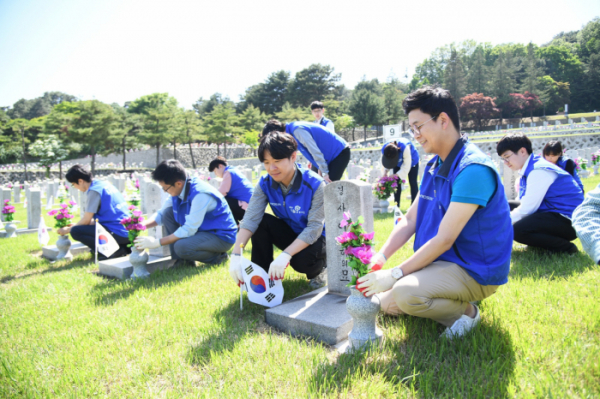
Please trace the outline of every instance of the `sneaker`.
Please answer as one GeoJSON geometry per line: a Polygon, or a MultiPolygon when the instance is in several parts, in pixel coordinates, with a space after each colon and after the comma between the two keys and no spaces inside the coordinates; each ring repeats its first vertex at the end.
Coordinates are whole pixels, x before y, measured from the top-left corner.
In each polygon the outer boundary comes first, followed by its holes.
{"type": "Polygon", "coordinates": [[[322,272],[314,278],[309,280],[309,284],[313,289],[317,289],[323,287],[327,285],[327,270],[325,267],[322,272]]]}
{"type": "Polygon", "coordinates": [[[172,267],[176,267],[180,268],[187,267],[194,267],[196,266],[196,262],[194,261],[182,259],[177,259],[175,263],[174,263],[172,267]]]}
{"type": "Polygon", "coordinates": [[[579,251],[576,245],[572,243],[571,244],[568,250],[567,251],[568,254],[571,255],[578,254],[579,252],[579,251]]]}
{"type": "Polygon", "coordinates": [[[218,265],[223,263],[227,261],[229,258],[228,254],[225,252],[223,253],[221,253],[215,260],[215,261],[208,263],[205,264],[209,265],[218,265]]]}
{"type": "Polygon", "coordinates": [[[473,328],[478,325],[481,319],[480,316],[480,312],[477,306],[473,305],[475,307],[476,313],[474,319],[466,315],[462,315],[451,327],[447,327],[445,331],[441,335],[441,337],[452,339],[456,337],[462,337],[473,328]]]}

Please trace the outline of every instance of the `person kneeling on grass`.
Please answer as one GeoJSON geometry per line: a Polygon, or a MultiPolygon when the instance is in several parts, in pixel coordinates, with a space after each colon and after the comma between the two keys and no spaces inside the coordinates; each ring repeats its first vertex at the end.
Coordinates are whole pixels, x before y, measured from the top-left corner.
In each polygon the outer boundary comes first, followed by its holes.
{"type": "Polygon", "coordinates": [[[262,177],[256,186],[238,233],[230,264],[230,271],[235,284],[243,283],[241,264],[241,248],[252,238],[252,248],[251,261],[264,269],[272,279],[283,279],[286,267],[291,264],[293,269],[306,275],[312,288],[318,288],[326,284],[326,254],[324,220],[324,180],[312,171],[300,167],[296,164],[297,144],[293,137],[287,133],[271,132],[262,137],[259,146],[258,155],[268,174],[262,177]],[[284,251],[274,260],[273,245],[284,251]],[[270,205],[274,215],[265,213],[266,205],[270,205]]]}
{"type": "Polygon", "coordinates": [[[227,160],[223,157],[219,156],[210,163],[208,168],[209,172],[214,172],[216,176],[223,179],[218,190],[226,199],[236,222],[238,222],[242,220],[253,192],[252,184],[244,175],[240,173],[233,167],[228,165],[227,160]]]}
{"type": "Polygon", "coordinates": [[[549,162],[558,166],[569,173],[574,179],[584,193],[584,187],[582,182],[578,174],[577,170],[577,166],[574,161],[563,155],[563,149],[561,141],[553,141],[555,140],[549,142],[544,146],[543,151],[543,155],[545,160],[549,162]]]}
{"type": "Polygon", "coordinates": [[[448,327],[441,336],[449,338],[463,335],[477,325],[480,320],[480,311],[472,302],[479,301],[495,293],[499,286],[506,283],[509,271],[513,237],[508,206],[500,178],[490,158],[459,134],[460,126],[458,109],[449,91],[438,88],[424,87],[408,95],[402,104],[408,117],[411,132],[427,153],[437,154],[426,166],[419,195],[409,209],[405,217],[398,223],[381,249],[373,258],[370,265],[373,271],[357,280],[357,288],[366,296],[378,295],[383,312],[394,315],[405,314],[432,319],[448,327]],[[415,234],[413,255],[394,269],[379,270],[386,260],[405,244],[415,234]]]}
{"type": "Polygon", "coordinates": [[[169,245],[172,258],[177,259],[176,266],[188,264],[195,265],[195,260],[207,264],[218,264],[226,261],[228,257],[226,252],[234,245],[237,226],[225,198],[213,187],[197,178],[188,178],[184,168],[179,161],[171,159],[161,162],[152,173],[152,177],[171,198],[166,201],[160,210],[142,223],[149,228],[164,224],[168,235],[159,240],[151,236],[139,237],[135,240],[136,248],[141,249],[147,249],[157,248],[162,245],[169,245]]]}
{"type": "MultiPolygon", "coordinates": [[[[74,188],[87,193],[87,200],[83,217],[74,225],[61,228],[56,232],[60,235],[70,234],[73,239],[89,247],[95,253],[96,229],[93,219],[97,219],[100,224],[114,237],[120,248],[110,258],[124,257],[132,251],[127,246],[129,242],[127,230],[119,222],[128,215],[128,204],[117,188],[105,181],[93,180],[92,174],[81,165],[77,163],[67,171],[65,178],[74,188]]],[[[99,252],[98,259],[103,260],[108,258],[99,252]]]]}
{"type": "Polygon", "coordinates": [[[569,173],[557,166],[532,153],[532,145],[530,140],[521,133],[505,135],[497,144],[497,152],[509,168],[514,171],[518,171],[521,176],[519,183],[519,201],[511,201],[511,217],[514,230],[514,237],[515,241],[529,246],[541,248],[553,252],[578,253],[578,248],[571,242],[578,237],[571,223],[571,217],[574,209],[583,202],[583,191],[569,173]]]}

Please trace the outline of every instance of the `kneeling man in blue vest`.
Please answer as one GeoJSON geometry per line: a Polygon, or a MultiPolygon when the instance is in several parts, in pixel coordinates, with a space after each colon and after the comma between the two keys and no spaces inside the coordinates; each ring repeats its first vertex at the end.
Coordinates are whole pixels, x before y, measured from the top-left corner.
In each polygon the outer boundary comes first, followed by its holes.
{"type": "Polygon", "coordinates": [[[406,215],[396,226],[382,248],[372,259],[371,267],[374,271],[359,279],[356,286],[366,296],[378,295],[383,312],[395,315],[409,315],[432,319],[447,327],[441,336],[451,338],[462,336],[478,324],[481,318],[479,309],[474,303],[494,294],[500,285],[506,284],[509,272],[513,237],[509,208],[500,177],[489,157],[460,135],[459,113],[453,98],[448,91],[440,88],[424,87],[408,95],[403,102],[404,111],[408,116],[410,131],[425,151],[436,155],[425,167],[418,198],[413,202],[406,215]],[[414,234],[414,254],[394,268],[379,270],[393,254],[406,244],[414,234]]]}
{"type": "Polygon", "coordinates": [[[258,155],[267,172],[255,187],[240,227],[230,263],[230,273],[235,283],[239,285],[243,283],[241,264],[242,249],[251,238],[252,242],[251,261],[267,271],[271,279],[283,279],[287,266],[291,265],[294,270],[305,275],[314,289],[326,284],[326,263],[324,197],[324,179],[319,175],[296,164],[297,143],[293,136],[275,129],[264,133],[260,141],[258,155]],[[274,259],[274,246],[284,251],[274,259]],[[272,208],[273,214],[264,213],[268,204],[272,208]]]}
{"type": "Polygon", "coordinates": [[[171,197],[156,214],[149,217],[144,223],[149,228],[161,225],[165,227],[168,235],[159,239],[149,236],[138,237],[135,242],[137,249],[148,249],[157,248],[162,245],[169,245],[172,258],[177,260],[175,266],[184,265],[195,265],[195,260],[207,264],[218,264],[228,260],[227,252],[234,244],[237,231],[237,226],[227,202],[221,193],[211,186],[197,178],[189,178],[182,164],[176,160],[167,160],[160,163],[153,172],[152,177],[171,197]]]}

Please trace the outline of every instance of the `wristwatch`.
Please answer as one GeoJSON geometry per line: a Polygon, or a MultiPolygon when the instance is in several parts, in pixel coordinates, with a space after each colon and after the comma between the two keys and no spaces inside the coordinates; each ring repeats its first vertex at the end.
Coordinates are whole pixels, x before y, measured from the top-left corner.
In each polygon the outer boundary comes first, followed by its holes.
{"type": "Polygon", "coordinates": [[[404,274],[401,268],[400,267],[396,267],[392,269],[391,273],[392,277],[398,280],[404,276],[404,274]]]}

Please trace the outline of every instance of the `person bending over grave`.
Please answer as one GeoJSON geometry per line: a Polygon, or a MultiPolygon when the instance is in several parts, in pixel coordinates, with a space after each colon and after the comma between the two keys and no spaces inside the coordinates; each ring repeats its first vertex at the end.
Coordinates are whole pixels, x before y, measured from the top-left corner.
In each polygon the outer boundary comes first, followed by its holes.
{"type": "Polygon", "coordinates": [[[253,192],[252,184],[244,175],[240,173],[233,167],[228,165],[227,160],[223,157],[219,156],[210,163],[208,168],[209,172],[214,172],[217,177],[222,178],[222,182],[218,190],[225,198],[231,210],[236,223],[242,220],[253,192]]]}
{"type": "Polygon", "coordinates": [[[515,133],[504,136],[497,144],[497,153],[511,170],[518,171],[521,177],[519,183],[519,205],[511,211],[511,217],[514,230],[514,239],[519,243],[548,250],[554,252],[578,253],[578,248],[571,242],[578,237],[570,222],[573,211],[583,200],[583,191],[569,173],[557,166],[532,153],[532,143],[523,133],[515,133]]]}
{"type": "Polygon", "coordinates": [[[272,279],[283,279],[286,268],[289,264],[297,272],[305,274],[310,281],[311,287],[316,288],[326,285],[326,255],[324,221],[324,181],[319,175],[296,164],[297,143],[289,133],[273,132],[262,137],[258,150],[258,156],[268,174],[260,178],[255,188],[244,218],[240,225],[230,264],[230,271],[235,283],[243,283],[241,268],[241,249],[251,238],[252,246],[251,261],[266,270],[272,279]],[[274,245],[283,251],[278,257],[274,259],[274,245]],[[271,207],[273,214],[264,213],[267,205],[271,207]]]}
{"type": "MultiPolygon", "coordinates": [[[[382,164],[385,169],[384,175],[387,176],[390,169],[402,180],[409,182],[411,194],[411,204],[415,201],[419,189],[417,181],[419,166],[419,154],[411,141],[401,137],[400,139],[384,144],[382,148],[382,164]]],[[[400,181],[394,195],[397,206],[400,207],[401,194],[402,190],[402,185],[400,181]]]]}
{"type": "MultiPolygon", "coordinates": [[[[56,232],[60,235],[70,234],[73,239],[89,247],[93,253],[95,252],[96,230],[93,219],[97,220],[114,238],[120,247],[110,258],[116,258],[124,256],[132,252],[127,246],[129,242],[127,229],[119,222],[128,216],[128,205],[121,193],[112,185],[106,181],[94,180],[92,174],[81,165],[77,163],[67,171],[65,178],[73,187],[82,192],[87,192],[87,200],[82,218],[74,225],[61,228],[56,232]]],[[[108,259],[99,252],[98,259],[103,260],[108,259]]]]}
{"type": "Polygon", "coordinates": [[[150,228],[159,225],[165,226],[168,235],[159,239],[150,236],[138,237],[135,242],[138,249],[150,249],[157,248],[162,245],[169,245],[172,258],[177,259],[176,266],[195,265],[195,260],[207,264],[219,264],[227,260],[227,251],[233,246],[237,230],[237,226],[226,200],[215,188],[195,177],[190,179],[186,174],[184,167],[179,161],[171,159],[161,162],[152,173],[152,177],[171,198],[165,202],[160,210],[143,223],[150,228]]]}
{"type": "Polygon", "coordinates": [[[335,129],[334,124],[331,120],[327,119],[324,115],[325,113],[325,109],[323,103],[319,101],[315,101],[310,104],[311,111],[315,119],[314,123],[319,125],[323,127],[333,133],[335,133],[335,129]]]}
{"type": "Polygon", "coordinates": [[[573,214],[572,224],[581,242],[584,249],[594,262],[600,265],[600,184],[587,194],[582,204],[576,208],[573,214]]]}
{"type": "Polygon", "coordinates": [[[298,149],[302,154],[313,166],[313,171],[317,172],[317,167],[319,173],[327,183],[341,179],[350,159],[350,148],[345,140],[336,134],[315,123],[301,122],[294,122],[286,124],[276,120],[270,120],[265,125],[262,132],[263,136],[275,131],[288,133],[296,140],[298,149]]]}
{"type": "Polygon", "coordinates": [[[482,300],[495,293],[499,286],[506,283],[509,272],[513,237],[508,206],[500,178],[490,158],[461,135],[458,109],[449,91],[426,86],[409,94],[402,103],[408,118],[411,132],[425,151],[436,155],[426,166],[418,197],[409,209],[405,217],[397,224],[379,252],[372,257],[370,266],[373,271],[357,280],[357,288],[366,296],[378,295],[383,312],[395,315],[403,314],[432,319],[447,327],[441,336],[449,338],[464,335],[480,322],[480,311],[473,302],[482,300]],[[410,240],[414,233],[414,254],[393,269],[379,270],[391,256],[410,240]]]}
{"type": "Polygon", "coordinates": [[[549,162],[558,166],[569,173],[575,180],[580,188],[584,193],[584,187],[582,182],[578,174],[575,162],[563,154],[563,149],[562,145],[560,141],[551,141],[545,145],[543,149],[543,155],[545,160],[549,162]]]}

